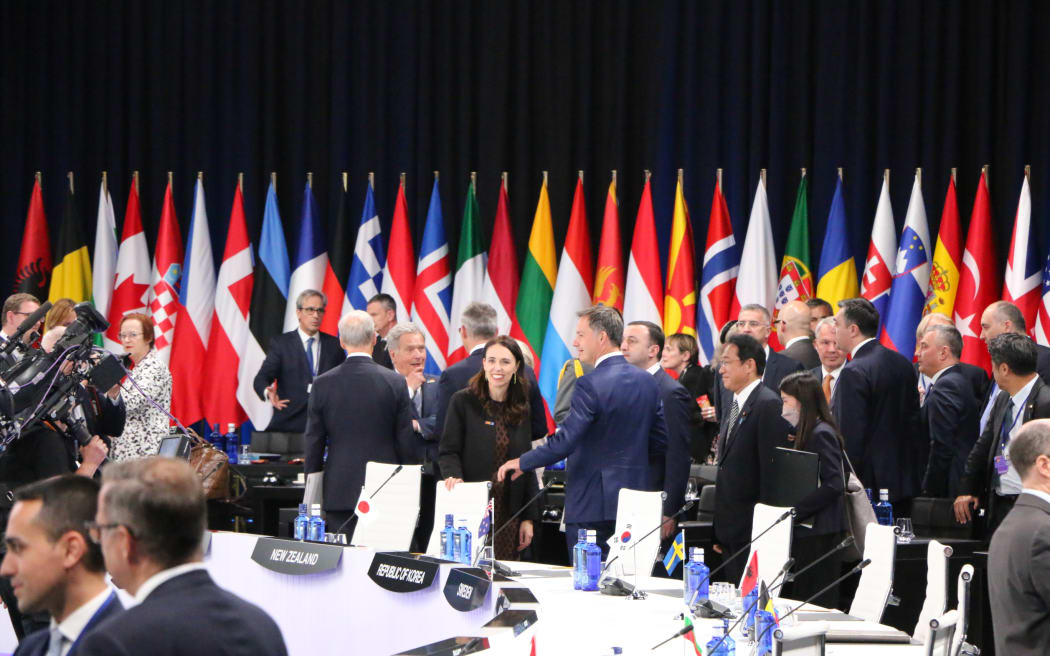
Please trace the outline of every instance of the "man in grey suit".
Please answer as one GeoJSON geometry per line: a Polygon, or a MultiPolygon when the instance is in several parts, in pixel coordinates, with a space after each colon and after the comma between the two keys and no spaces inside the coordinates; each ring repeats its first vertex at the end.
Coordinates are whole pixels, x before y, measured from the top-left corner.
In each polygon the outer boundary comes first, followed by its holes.
{"type": "Polygon", "coordinates": [[[996,653],[1014,656],[1039,655],[1046,654],[1050,639],[1050,420],[1040,419],[1025,424],[1008,447],[1010,460],[1021,476],[1023,488],[1014,506],[992,538],[988,559],[990,600],[996,653]]]}

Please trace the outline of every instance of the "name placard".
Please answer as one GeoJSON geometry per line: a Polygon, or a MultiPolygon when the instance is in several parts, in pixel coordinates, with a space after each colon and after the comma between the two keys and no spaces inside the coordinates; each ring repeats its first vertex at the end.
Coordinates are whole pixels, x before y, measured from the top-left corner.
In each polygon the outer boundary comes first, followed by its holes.
{"type": "Polygon", "coordinates": [[[430,587],[438,571],[440,561],[423,556],[419,556],[403,552],[377,552],[374,556],[367,575],[379,586],[389,591],[401,593],[416,592],[430,587]]]}
{"type": "Polygon", "coordinates": [[[483,604],[490,587],[490,582],[486,572],[478,568],[465,568],[453,568],[450,572],[443,589],[444,595],[450,606],[459,611],[464,612],[475,610],[483,604]]]}
{"type": "Polygon", "coordinates": [[[293,541],[268,537],[259,537],[252,554],[252,560],[269,570],[284,574],[297,575],[316,574],[334,569],[339,565],[344,548],[339,545],[310,542],[293,541]]]}

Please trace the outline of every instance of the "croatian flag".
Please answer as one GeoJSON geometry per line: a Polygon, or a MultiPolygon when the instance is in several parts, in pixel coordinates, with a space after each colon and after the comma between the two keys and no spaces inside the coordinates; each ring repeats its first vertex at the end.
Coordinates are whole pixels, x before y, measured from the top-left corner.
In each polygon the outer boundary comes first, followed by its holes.
{"type": "Polygon", "coordinates": [[[721,327],[730,320],[730,307],[734,296],[740,258],[733,233],[730,217],[720,185],[716,182],[713,197],[704,258],[702,268],[697,322],[698,336],[700,344],[700,358],[703,364],[707,364],[713,356],[721,327]]]}
{"type": "Polygon", "coordinates": [[[449,250],[445,234],[438,183],[435,179],[418,259],[412,311],[412,321],[421,328],[424,334],[427,356],[423,372],[437,376],[445,368],[449,339],[449,318],[452,296],[449,250]]]}
{"type": "Polygon", "coordinates": [[[346,301],[343,308],[343,314],[352,309],[365,310],[369,299],[379,292],[382,282],[382,275],[385,258],[379,219],[375,207],[372,183],[370,179],[367,188],[348,281],[346,287],[346,301]]]}
{"type": "Polygon", "coordinates": [[[1003,299],[1016,305],[1023,315],[1029,335],[1034,335],[1037,311],[1040,301],[1042,282],[1042,273],[1039,267],[1040,262],[1036,252],[1035,241],[1031,228],[1031,197],[1028,176],[1024,176],[1020,194],[1004,278],[1003,299]]]}
{"type": "Polygon", "coordinates": [[[887,316],[883,323],[880,341],[884,345],[911,359],[915,350],[915,332],[922,315],[928,289],[932,255],[926,215],[922,194],[920,174],[916,172],[905,223],[896,257],[896,274],[893,280],[887,316]]]}
{"type": "Polygon", "coordinates": [[[877,208],[860,288],[861,296],[871,301],[880,314],[880,326],[885,320],[893,279],[896,274],[896,261],[894,254],[897,249],[895,238],[894,222],[889,193],[889,170],[885,174],[877,208]]]}
{"type": "Polygon", "coordinates": [[[285,314],[284,327],[285,332],[296,329],[299,325],[296,313],[296,301],[299,294],[308,289],[321,291],[329,264],[324,235],[320,225],[312,188],[309,182],[305,185],[298,245],[289,283],[289,290],[285,314]]]}

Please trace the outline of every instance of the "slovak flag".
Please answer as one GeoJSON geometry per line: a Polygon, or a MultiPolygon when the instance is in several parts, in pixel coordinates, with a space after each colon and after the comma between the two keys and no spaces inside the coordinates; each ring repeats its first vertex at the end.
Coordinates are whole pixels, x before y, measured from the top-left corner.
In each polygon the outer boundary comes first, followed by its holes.
{"type": "Polygon", "coordinates": [[[720,171],[714,190],[701,275],[697,323],[701,362],[705,365],[712,358],[721,327],[730,320],[730,307],[734,296],[739,267],[740,257],[735,240],[729,214],[721,188],[720,171]]]}
{"type": "Polygon", "coordinates": [[[1026,172],[1021,188],[1005,273],[1002,295],[1003,299],[1016,305],[1023,315],[1029,335],[1034,335],[1037,311],[1040,301],[1042,282],[1042,273],[1038,266],[1040,262],[1036,251],[1035,240],[1031,228],[1031,197],[1028,176],[1026,172]]]}
{"type": "Polygon", "coordinates": [[[893,281],[889,302],[888,316],[884,320],[880,339],[881,343],[910,359],[915,352],[915,332],[921,317],[928,289],[932,255],[927,220],[921,188],[921,174],[917,172],[914,181],[905,223],[896,257],[896,275],[893,281]]]}
{"type": "Polygon", "coordinates": [[[880,314],[880,326],[885,320],[893,279],[896,274],[896,260],[894,256],[897,249],[892,209],[889,193],[889,169],[885,173],[877,208],[863,274],[861,278],[860,291],[862,297],[871,301],[880,314]]]}
{"type": "Polygon", "coordinates": [[[446,365],[446,355],[448,351],[452,287],[448,245],[445,233],[437,177],[435,179],[418,258],[412,310],[412,321],[421,328],[424,334],[427,355],[424,370],[426,374],[439,375],[446,365]]]}

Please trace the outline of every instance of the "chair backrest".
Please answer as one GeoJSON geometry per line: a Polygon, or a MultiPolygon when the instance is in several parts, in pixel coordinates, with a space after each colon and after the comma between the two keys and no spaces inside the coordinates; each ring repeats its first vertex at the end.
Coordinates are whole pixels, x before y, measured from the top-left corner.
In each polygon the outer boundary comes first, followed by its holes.
{"type": "Polygon", "coordinates": [[[924,642],[930,625],[930,620],[937,618],[945,612],[947,601],[948,582],[947,578],[948,558],[952,553],[951,547],[947,547],[936,540],[930,540],[927,551],[927,579],[925,600],[919,615],[912,637],[918,642],[924,642]]]}
{"type": "Polygon", "coordinates": [[[865,544],[863,557],[872,561],[861,573],[861,577],[849,611],[850,615],[874,622],[880,622],[892,589],[893,571],[896,543],[896,535],[892,526],[884,526],[870,522],[865,529],[865,544]]]}
{"type": "Polygon", "coordinates": [[[971,564],[966,564],[962,567],[957,581],[958,619],[952,642],[952,648],[950,652],[952,656],[958,656],[962,648],[962,644],[966,637],[968,626],[968,614],[970,610],[970,592],[974,569],[971,564]]]}
{"type": "Polygon", "coordinates": [[[662,520],[662,492],[653,492],[624,489],[619,490],[615,531],[613,536],[620,540],[617,547],[610,547],[609,558],[623,554],[618,561],[619,571],[626,575],[634,575],[636,566],[640,575],[648,575],[651,571],[660,547],[660,531],[655,531],[639,543],[638,540],[658,526],[662,520]]]}
{"type": "Polygon", "coordinates": [[[698,521],[713,521],[715,506],[715,485],[711,484],[703,487],[700,494],[698,505],[698,521]]]}
{"type": "Polygon", "coordinates": [[[366,465],[365,482],[362,488],[362,494],[369,490],[369,498],[359,500],[357,525],[353,534],[353,545],[367,546],[379,551],[405,551],[409,549],[419,514],[421,471],[420,466],[404,466],[394,475],[397,465],[369,461],[366,465]]]}
{"type": "MultiPolygon", "coordinates": [[[[790,508],[771,506],[759,503],[754,508],[751,537],[753,541],[746,562],[750,564],[753,553],[758,552],[758,575],[760,581],[764,581],[770,586],[774,585],[774,579],[791,556],[792,520],[788,519],[782,521],[756,541],[757,536],[768,528],[790,508]]],[[[742,582],[747,573],[746,566],[740,582],[742,582]]]]}
{"type": "Polygon", "coordinates": [[[253,431],[251,439],[251,449],[253,453],[276,453],[283,456],[300,457],[304,454],[304,435],[300,433],[259,431],[253,431]]]}
{"type": "Polygon", "coordinates": [[[926,656],[951,656],[951,651],[953,639],[957,627],[958,617],[958,611],[952,610],[945,614],[929,621],[929,630],[924,643],[926,656]]]}
{"type": "Polygon", "coordinates": [[[465,519],[472,533],[474,541],[472,549],[476,554],[483,545],[477,544],[480,526],[487,510],[487,505],[491,482],[468,482],[460,483],[451,491],[447,490],[443,480],[435,482],[435,496],[433,526],[426,553],[432,556],[441,557],[441,533],[444,528],[445,514],[452,514],[455,528],[459,519],[465,519]]]}

